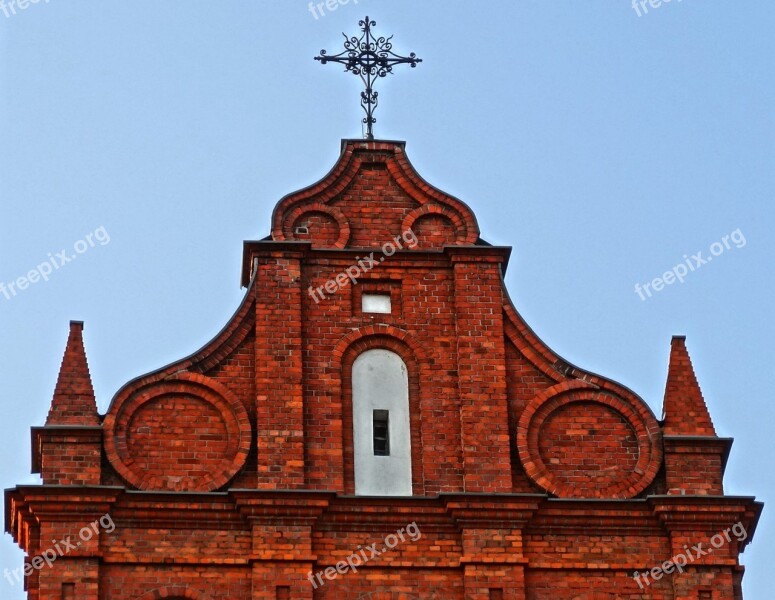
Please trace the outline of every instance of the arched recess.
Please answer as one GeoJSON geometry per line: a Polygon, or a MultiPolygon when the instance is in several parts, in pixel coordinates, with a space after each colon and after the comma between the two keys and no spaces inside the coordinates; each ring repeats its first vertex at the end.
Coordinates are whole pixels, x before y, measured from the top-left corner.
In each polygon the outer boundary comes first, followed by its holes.
{"type": "Polygon", "coordinates": [[[323,246],[331,246],[337,248],[345,248],[350,238],[350,224],[346,217],[338,208],[326,205],[320,202],[315,202],[304,206],[300,206],[289,212],[282,225],[284,238],[288,240],[301,239],[307,239],[304,237],[300,238],[294,231],[294,226],[300,219],[317,214],[326,216],[336,225],[336,239],[331,240],[329,244],[315,244],[323,246]]]}
{"type": "Polygon", "coordinates": [[[352,377],[353,365],[358,356],[371,349],[384,349],[395,353],[402,359],[407,368],[409,391],[409,411],[410,415],[412,490],[413,495],[424,495],[424,487],[422,420],[421,411],[424,404],[420,381],[429,379],[429,370],[430,366],[428,356],[418,343],[405,331],[392,326],[380,324],[353,331],[341,340],[334,351],[334,366],[340,374],[341,387],[340,392],[342,412],[342,426],[343,474],[345,493],[355,494],[352,377]]]}
{"type": "Polygon", "coordinates": [[[149,591],[135,600],[213,600],[210,596],[198,591],[187,585],[179,585],[177,586],[168,586],[149,591]]]}
{"type": "Polygon", "coordinates": [[[423,248],[446,245],[476,243],[477,233],[472,242],[468,231],[468,225],[462,215],[449,208],[430,202],[417,208],[406,215],[403,220],[401,230],[403,232],[412,230],[418,238],[418,245],[423,248]],[[416,226],[421,223],[428,220],[435,226],[430,228],[435,231],[436,236],[430,236],[420,228],[416,226]]]}
{"type": "Polygon", "coordinates": [[[386,349],[372,348],[358,355],[353,363],[352,372],[354,477],[356,494],[375,496],[411,496],[413,492],[411,473],[411,432],[409,402],[408,371],[404,362],[398,354],[386,349]]]}

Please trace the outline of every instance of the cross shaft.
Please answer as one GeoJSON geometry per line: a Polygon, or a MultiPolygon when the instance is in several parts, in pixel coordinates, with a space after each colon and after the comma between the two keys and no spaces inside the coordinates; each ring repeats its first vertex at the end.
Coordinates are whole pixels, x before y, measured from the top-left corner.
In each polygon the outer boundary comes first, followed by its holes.
{"type": "Polygon", "coordinates": [[[366,139],[374,139],[373,130],[373,124],[377,122],[373,115],[378,105],[378,93],[374,88],[374,83],[380,78],[385,77],[393,72],[393,67],[400,64],[408,64],[413,68],[423,61],[413,53],[406,57],[396,54],[392,48],[392,37],[374,36],[371,30],[377,24],[367,16],[364,20],[359,21],[362,35],[349,37],[343,33],[345,38],[344,49],[340,54],[330,55],[323,49],[315,59],[323,64],[330,62],[345,65],[345,70],[361,77],[365,89],[361,93],[361,105],[366,115],[362,121],[366,126],[366,139]]]}

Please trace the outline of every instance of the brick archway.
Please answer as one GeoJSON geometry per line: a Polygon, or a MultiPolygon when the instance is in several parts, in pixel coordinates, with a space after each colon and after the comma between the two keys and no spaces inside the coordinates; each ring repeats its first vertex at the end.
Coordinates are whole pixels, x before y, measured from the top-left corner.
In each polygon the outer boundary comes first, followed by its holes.
{"type": "Polygon", "coordinates": [[[408,368],[412,464],[412,486],[414,495],[424,495],[424,485],[421,405],[422,407],[420,380],[427,379],[428,361],[427,354],[408,332],[391,326],[382,325],[367,327],[353,332],[341,340],[334,351],[334,366],[340,374],[340,385],[339,396],[341,400],[342,414],[343,474],[345,493],[355,494],[353,435],[352,370],[355,359],[363,352],[374,349],[385,349],[396,353],[404,362],[408,368]]]}

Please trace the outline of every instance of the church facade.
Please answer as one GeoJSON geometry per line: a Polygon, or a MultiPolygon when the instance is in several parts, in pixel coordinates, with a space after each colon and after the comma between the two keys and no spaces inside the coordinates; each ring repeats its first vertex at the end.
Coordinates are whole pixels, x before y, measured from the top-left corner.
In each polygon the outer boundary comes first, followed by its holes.
{"type": "Polygon", "coordinates": [[[105,415],[98,414],[83,342],[83,324],[73,322],[47,422],[32,429],[32,464],[43,483],[5,490],[5,527],[26,553],[24,566],[4,576],[24,581],[30,600],[357,600],[742,600],[740,554],[753,536],[762,507],[754,498],[724,495],[723,476],[732,440],[717,436],[682,337],[672,338],[662,418],[626,386],[567,363],[531,331],[511,302],[503,281],[511,249],[485,243],[470,207],[424,181],[407,160],[404,142],[345,140],[338,162],[322,181],[283,198],[274,209],[269,238],[245,242],[241,281],[247,290],[242,304],[215,339],[196,353],[127,383],[114,397],[105,415]]]}

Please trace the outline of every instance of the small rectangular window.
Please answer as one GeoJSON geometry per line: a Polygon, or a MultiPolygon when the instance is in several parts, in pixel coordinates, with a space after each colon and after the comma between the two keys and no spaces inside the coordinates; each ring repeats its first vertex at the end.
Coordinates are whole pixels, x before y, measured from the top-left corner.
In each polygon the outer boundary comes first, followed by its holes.
{"type": "Polygon", "coordinates": [[[389,424],[389,410],[373,410],[373,444],[375,456],[390,456],[389,424]]]}
{"type": "Polygon", "coordinates": [[[391,296],[387,294],[364,293],[362,296],[362,313],[370,313],[391,314],[392,310],[391,301],[391,296]]]}

